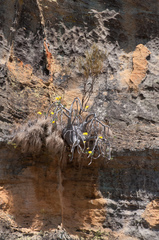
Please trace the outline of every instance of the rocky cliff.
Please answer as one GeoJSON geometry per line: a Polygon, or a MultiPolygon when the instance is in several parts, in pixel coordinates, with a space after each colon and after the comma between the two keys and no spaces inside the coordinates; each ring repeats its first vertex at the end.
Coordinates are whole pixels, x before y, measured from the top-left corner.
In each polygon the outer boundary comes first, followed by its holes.
{"type": "Polygon", "coordinates": [[[0,0],[0,148],[0,233],[1,239],[48,239],[74,239],[69,234],[77,235],[89,239],[148,239],[157,240],[159,236],[159,81],[158,77],[159,73],[159,29],[159,2],[155,0],[140,1],[136,0],[113,0],[109,1],[99,0],[85,1],[77,0],[0,0]],[[38,157],[21,153],[7,144],[9,134],[14,124],[23,124],[26,120],[34,117],[38,111],[44,112],[57,95],[61,95],[68,106],[73,98],[82,96],[82,78],[77,65],[78,60],[94,43],[105,53],[106,57],[103,64],[103,69],[96,82],[95,89],[90,102],[92,111],[96,111],[101,119],[111,126],[114,136],[112,140],[113,160],[104,162],[95,160],[89,167],[87,158],[83,163],[82,168],[76,162],[68,163],[63,168],[59,166],[59,156],[51,156],[46,153],[41,153],[38,157]],[[59,227],[61,223],[68,233],[59,227]],[[56,232],[52,231],[59,228],[56,232]]]}

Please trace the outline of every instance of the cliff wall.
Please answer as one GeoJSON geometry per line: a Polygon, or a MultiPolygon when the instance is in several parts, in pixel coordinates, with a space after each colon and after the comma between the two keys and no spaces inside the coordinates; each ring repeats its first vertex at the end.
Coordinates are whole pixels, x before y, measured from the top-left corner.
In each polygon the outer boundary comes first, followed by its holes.
{"type": "MultiPolygon", "coordinates": [[[[158,28],[159,2],[155,0],[140,1],[136,0],[115,0],[111,1],[95,0],[91,1],[69,0],[1,0],[0,7],[0,144],[0,187],[1,231],[2,239],[8,239],[27,236],[31,238],[38,237],[45,240],[45,235],[35,235],[34,231],[51,231],[56,228],[62,223],[69,234],[84,236],[88,239],[100,235],[101,239],[158,239],[159,223],[159,85],[158,77],[159,73],[159,32],[158,28]],[[111,126],[115,138],[112,139],[113,159],[108,162],[95,161],[89,166],[86,158],[81,169],[77,163],[68,163],[63,169],[59,167],[59,156],[53,157],[43,153],[37,157],[22,154],[7,145],[8,137],[13,124],[20,124],[35,116],[38,111],[44,112],[57,95],[61,95],[68,106],[74,97],[82,95],[82,84],[80,72],[77,66],[78,58],[95,43],[106,55],[103,70],[98,79],[90,102],[92,111],[96,111],[101,119],[111,126]]],[[[47,239],[51,238],[51,232],[47,232],[47,239]]]]}

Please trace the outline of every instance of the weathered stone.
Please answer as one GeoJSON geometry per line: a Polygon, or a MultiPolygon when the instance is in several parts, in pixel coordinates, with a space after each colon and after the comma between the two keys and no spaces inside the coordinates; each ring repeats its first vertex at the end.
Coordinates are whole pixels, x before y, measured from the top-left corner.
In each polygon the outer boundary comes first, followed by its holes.
{"type": "Polygon", "coordinates": [[[154,200],[148,204],[142,216],[143,216],[143,217],[153,230],[154,229],[158,229],[159,221],[159,200],[157,199],[154,200]]]}
{"type": "MultiPolygon", "coordinates": [[[[159,174],[158,160],[159,138],[159,56],[158,3],[154,0],[139,1],[135,0],[92,1],[40,0],[2,0],[0,6],[0,148],[0,212],[0,235],[1,239],[18,239],[26,236],[31,239],[51,239],[55,237],[71,239],[64,230],[37,236],[33,230],[47,230],[58,227],[62,220],[60,197],[58,193],[59,186],[64,188],[63,193],[63,225],[69,233],[77,233],[83,237],[82,229],[86,230],[87,239],[95,237],[96,232],[90,232],[91,228],[98,231],[100,228],[112,237],[120,239],[158,239],[158,208],[153,204],[158,204],[159,174]],[[96,160],[88,167],[87,159],[83,166],[82,170],[77,169],[70,163],[61,171],[62,182],[59,182],[58,161],[45,154],[36,159],[32,156],[22,155],[16,150],[6,144],[13,124],[20,124],[35,116],[38,111],[44,112],[57,95],[62,95],[64,103],[69,106],[75,96],[82,97],[82,77],[77,66],[78,57],[83,56],[94,42],[107,56],[103,64],[103,71],[98,77],[90,103],[92,111],[96,111],[100,118],[111,125],[115,138],[112,139],[113,159],[101,169],[96,160]]],[[[102,235],[103,239],[110,239],[108,235],[102,235]]]]}

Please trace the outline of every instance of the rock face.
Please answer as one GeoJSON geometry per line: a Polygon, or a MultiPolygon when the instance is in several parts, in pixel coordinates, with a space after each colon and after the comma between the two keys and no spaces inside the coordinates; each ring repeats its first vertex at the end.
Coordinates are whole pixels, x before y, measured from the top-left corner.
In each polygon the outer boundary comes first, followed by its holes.
{"type": "MultiPolygon", "coordinates": [[[[158,240],[159,222],[159,162],[159,57],[158,52],[159,48],[158,29],[159,21],[158,2],[153,0],[140,1],[136,0],[118,0],[108,1],[96,0],[90,1],[68,0],[2,0],[0,4],[0,144],[0,221],[4,227],[0,227],[2,239],[17,239],[16,231],[34,239],[35,231],[50,231],[62,224],[68,233],[82,236],[84,229],[88,239],[97,237],[96,233],[100,230],[101,239],[154,239],[158,240]],[[63,169],[59,168],[59,162],[60,156],[53,156],[43,153],[37,157],[20,153],[6,144],[13,124],[21,124],[27,119],[34,117],[38,110],[44,112],[57,95],[62,95],[65,102],[68,106],[74,97],[82,95],[82,77],[77,66],[78,60],[94,43],[107,55],[103,63],[103,69],[96,82],[91,101],[92,105],[91,110],[96,112],[102,120],[110,124],[115,137],[112,141],[113,159],[105,164],[95,161],[89,167],[87,158],[83,163],[83,169],[77,169],[78,163],[68,163],[63,169]]],[[[59,230],[59,234],[64,234],[66,239],[71,239],[64,230],[59,230]]],[[[46,238],[50,240],[54,233],[48,232],[46,238]]],[[[38,239],[46,239],[40,235],[38,239]]]]}

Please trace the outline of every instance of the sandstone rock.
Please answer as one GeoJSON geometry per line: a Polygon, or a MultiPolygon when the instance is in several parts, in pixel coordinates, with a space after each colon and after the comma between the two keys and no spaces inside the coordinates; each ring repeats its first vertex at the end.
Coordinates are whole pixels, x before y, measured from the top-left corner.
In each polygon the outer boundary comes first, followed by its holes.
{"type": "Polygon", "coordinates": [[[105,1],[94,0],[88,1],[39,0],[35,1],[27,0],[5,0],[0,3],[0,188],[0,209],[0,239],[18,239],[26,236],[31,239],[72,238],[63,229],[53,233],[48,231],[58,227],[62,222],[67,231],[82,236],[84,230],[87,237],[91,239],[99,234],[98,230],[104,231],[103,239],[115,238],[122,239],[158,239],[158,209],[154,206],[158,203],[159,175],[158,159],[159,155],[159,82],[158,29],[159,21],[156,1],[121,0],[105,1]],[[42,110],[43,114],[57,95],[63,96],[63,101],[69,106],[75,96],[82,97],[82,77],[77,66],[78,59],[91,47],[94,42],[107,56],[103,64],[103,70],[97,80],[94,93],[90,99],[91,111],[96,111],[100,119],[111,125],[115,137],[112,141],[113,160],[101,166],[101,161],[95,161],[88,167],[88,159],[84,160],[82,170],[77,163],[68,163],[67,167],[61,170],[61,180],[59,179],[58,158],[52,159],[51,154],[42,153],[37,157],[25,154],[20,154],[17,150],[6,144],[14,124],[22,124],[31,118],[37,117],[37,112],[42,110]],[[59,186],[65,188],[62,192],[63,204],[62,208],[59,192],[59,186]],[[33,230],[44,231],[46,236],[36,234],[33,230]]]}
{"type": "Polygon", "coordinates": [[[137,46],[133,54],[133,70],[130,77],[130,83],[132,83],[134,88],[136,88],[137,89],[139,84],[146,78],[146,74],[148,69],[148,61],[145,59],[152,53],[143,45],[141,44],[137,46]]]}
{"type": "Polygon", "coordinates": [[[143,217],[150,226],[151,228],[156,229],[154,228],[158,229],[159,221],[159,200],[157,199],[154,200],[148,204],[142,216],[143,216],[143,217]]]}

